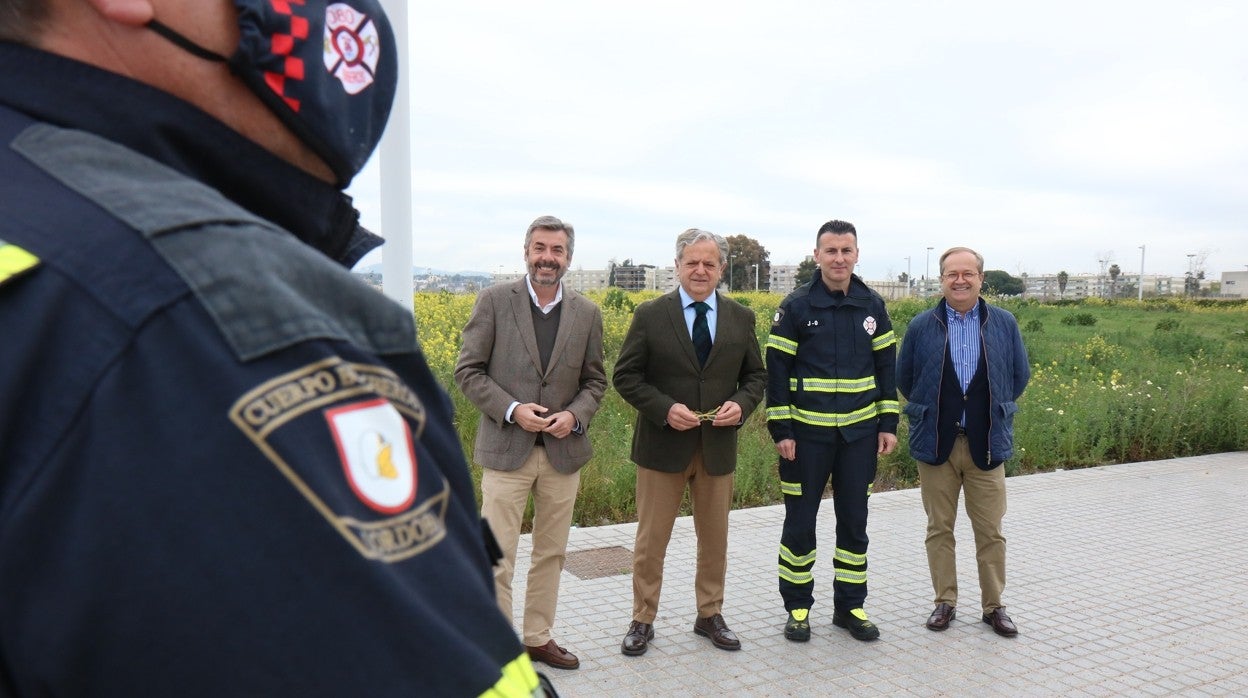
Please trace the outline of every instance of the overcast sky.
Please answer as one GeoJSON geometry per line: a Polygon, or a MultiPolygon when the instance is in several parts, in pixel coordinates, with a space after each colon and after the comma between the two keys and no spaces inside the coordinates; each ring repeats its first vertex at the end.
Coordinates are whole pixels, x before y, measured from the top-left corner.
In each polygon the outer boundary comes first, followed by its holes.
{"type": "MultiPolygon", "coordinates": [[[[1181,275],[1202,258],[1207,276],[1248,267],[1248,2],[998,2],[589,2],[462,2],[410,4],[413,264],[451,270],[520,271],[524,230],[534,217],[551,213],[577,226],[574,268],[603,268],[610,259],[668,266],[676,234],[689,227],[754,237],[769,251],[772,264],[798,263],[812,250],[817,227],[835,217],[859,228],[860,274],[870,280],[936,271],[938,255],[950,245],[970,245],[985,255],[987,268],[1030,273],[1097,273],[1104,258],[1133,276],[1145,244],[1145,272],[1181,275]]],[[[382,233],[377,156],[351,186],[367,226],[382,233]]],[[[375,251],[360,266],[381,261],[375,251]]]]}

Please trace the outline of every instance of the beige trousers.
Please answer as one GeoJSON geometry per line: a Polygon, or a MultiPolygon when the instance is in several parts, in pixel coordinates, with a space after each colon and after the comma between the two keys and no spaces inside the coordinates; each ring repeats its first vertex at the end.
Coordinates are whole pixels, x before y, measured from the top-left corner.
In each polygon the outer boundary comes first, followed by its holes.
{"type": "Polygon", "coordinates": [[[731,508],[734,474],[713,476],[706,473],[700,447],[685,471],[680,473],[667,473],[637,467],[636,496],[638,523],[634,549],[633,580],[633,620],[652,624],[657,614],[662,582],[664,562],[674,524],[686,486],[690,491],[697,544],[695,595],[699,617],[708,617],[722,611],[727,560],[728,515],[731,508]]]}
{"type": "Polygon", "coordinates": [[[504,553],[504,558],[495,568],[495,584],[498,603],[503,613],[510,621],[513,617],[512,583],[518,544],[524,513],[531,493],[534,505],[531,563],[527,578],[522,631],[523,643],[528,646],[543,646],[550,640],[572,517],[579,485],[579,471],[570,475],[557,472],[548,460],[544,447],[536,446],[519,469],[507,472],[484,468],[482,478],[482,515],[488,522],[504,553]]]}
{"type": "Polygon", "coordinates": [[[954,531],[960,489],[965,492],[965,509],[970,520],[975,538],[982,611],[986,614],[1002,606],[1001,598],[1005,583],[1006,540],[1000,528],[1006,509],[1006,494],[1004,465],[985,471],[978,468],[973,462],[965,436],[958,436],[948,461],[939,465],[919,464],[921,496],[928,519],[926,549],[935,597],[934,603],[945,603],[956,606],[958,593],[954,531]]]}

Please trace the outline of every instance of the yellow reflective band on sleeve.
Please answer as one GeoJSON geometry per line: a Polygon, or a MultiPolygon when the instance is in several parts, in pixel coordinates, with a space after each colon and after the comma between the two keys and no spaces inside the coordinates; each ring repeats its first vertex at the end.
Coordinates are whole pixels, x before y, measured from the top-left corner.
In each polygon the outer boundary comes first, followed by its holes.
{"type": "Polygon", "coordinates": [[[526,698],[539,695],[540,685],[538,677],[527,652],[520,655],[502,668],[502,675],[493,687],[481,694],[482,698],[526,698]]]}
{"type": "Polygon", "coordinates": [[[893,331],[891,330],[873,339],[872,342],[872,351],[878,351],[896,344],[896,337],[893,331]]]}
{"type": "Polygon", "coordinates": [[[798,346],[797,342],[775,334],[769,334],[765,348],[774,349],[795,356],[798,346]]]}
{"type": "Polygon", "coordinates": [[[774,420],[791,419],[791,406],[787,405],[780,405],[782,406],[768,407],[766,411],[768,421],[774,420]]]}
{"type": "Polygon", "coordinates": [[[785,495],[800,496],[802,493],[802,487],[801,483],[797,483],[781,481],[780,486],[781,493],[785,495]]]}
{"type": "Polygon", "coordinates": [[[865,407],[849,413],[824,413],[801,409],[796,407],[792,408],[792,418],[800,422],[816,426],[842,427],[857,423],[877,416],[879,410],[876,402],[865,407]]]}
{"type": "Polygon", "coordinates": [[[800,379],[796,378],[790,378],[790,391],[797,391],[800,385],[802,390],[807,392],[850,393],[864,392],[876,388],[875,376],[869,376],[865,378],[853,379],[809,378],[800,379]]]}
{"type": "Polygon", "coordinates": [[[779,552],[780,558],[794,567],[802,567],[814,563],[816,560],[817,549],[812,551],[805,555],[798,556],[791,552],[785,545],[781,544],[779,552]]]}
{"type": "Polygon", "coordinates": [[[11,279],[38,266],[40,260],[31,253],[20,247],[0,240],[0,285],[11,279]]]}
{"type": "Polygon", "coordinates": [[[900,410],[899,401],[893,400],[881,400],[876,403],[880,414],[900,414],[900,410]]]}
{"type": "Polygon", "coordinates": [[[841,562],[856,565],[864,565],[868,562],[866,554],[859,554],[839,548],[835,548],[834,553],[834,559],[841,562]]]}

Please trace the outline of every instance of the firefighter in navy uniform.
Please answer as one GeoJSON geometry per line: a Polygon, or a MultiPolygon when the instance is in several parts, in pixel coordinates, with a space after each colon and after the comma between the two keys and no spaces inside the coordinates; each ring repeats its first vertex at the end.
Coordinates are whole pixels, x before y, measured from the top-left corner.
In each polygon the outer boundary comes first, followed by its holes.
{"type": "Polygon", "coordinates": [[[809,640],[816,554],[816,518],[825,486],[831,481],[836,522],[833,593],[833,625],[847,629],[855,639],[870,641],[880,634],[863,609],[867,591],[867,503],[876,472],[877,455],[894,451],[899,413],[895,384],[896,341],[883,299],[852,273],[858,257],[856,228],[848,222],[833,220],[819,228],[814,256],[820,271],[811,282],[785,298],[776,314],[766,346],[768,375],[767,424],[780,456],[779,469],[785,512],[778,562],[779,588],[787,613],[785,637],[796,642],[809,640]]]}
{"type": "Polygon", "coordinates": [[[418,351],[412,315],[355,279],[346,269],[379,241],[363,229],[343,189],[374,149],[389,111],[396,71],[394,39],[376,1],[317,2],[90,0],[72,3],[0,1],[0,137],[0,696],[535,695],[543,688],[519,640],[496,606],[487,548],[447,397],[418,351]]]}

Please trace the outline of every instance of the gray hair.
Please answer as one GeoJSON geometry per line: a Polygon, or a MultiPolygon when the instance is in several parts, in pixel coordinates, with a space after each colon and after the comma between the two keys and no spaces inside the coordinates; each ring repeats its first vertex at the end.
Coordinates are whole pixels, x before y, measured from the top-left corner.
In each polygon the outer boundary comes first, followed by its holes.
{"type": "Polygon", "coordinates": [[[978,271],[981,275],[984,270],[984,260],[981,254],[971,248],[959,246],[950,248],[943,253],[939,259],[939,272],[943,275],[944,269],[944,265],[946,258],[955,253],[966,252],[973,254],[977,261],[978,267],[978,271]]]}
{"type": "Polygon", "coordinates": [[[691,228],[686,230],[678,236],[675,247],[676,255],[676,260],[678,267],[684,251],[690,245],[706,240],[713,241],[719,249],[720,255],[720,267],[724,266],[727,261],[729,251],[726,239],[719,235],[711,232],[695,228],[691,228]]]}
{"type": "Polygon", "coordinates": [[[568,257],[570,260],[573,254],[574,242],[574,228],[572,224],[564,222],[556,217],[548,215],[544,215],[537,218],[530,224],[527,230],[524,244],[524,248],[527,252],[534,231],[539,229],[565,233],[568,239],[567,252],[568,257]]]}

